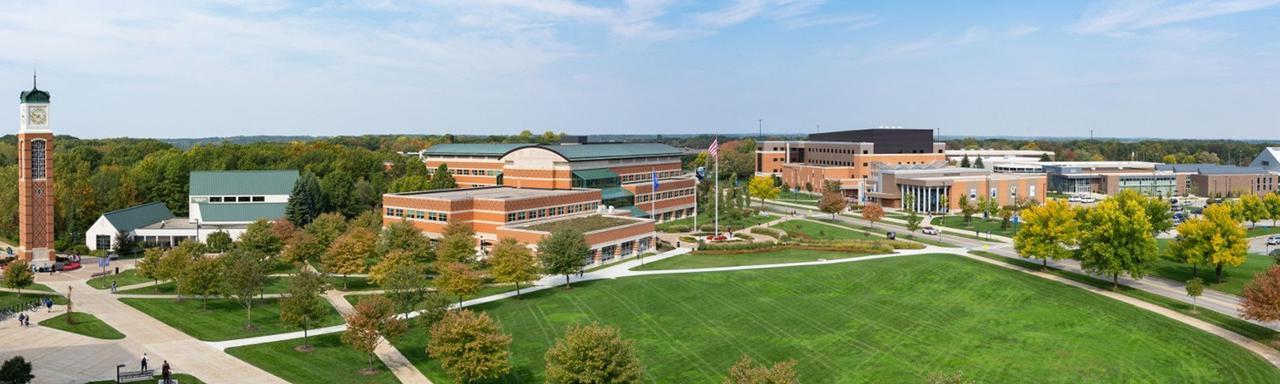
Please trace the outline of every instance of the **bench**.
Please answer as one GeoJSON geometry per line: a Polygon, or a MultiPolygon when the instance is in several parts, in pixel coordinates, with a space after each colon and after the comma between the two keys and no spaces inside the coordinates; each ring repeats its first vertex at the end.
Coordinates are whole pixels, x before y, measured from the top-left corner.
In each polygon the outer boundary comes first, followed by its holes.
{"type": "Polygon", "coordinates": [[[91,278],[93,278],[110,275],[113,272],[109,271],[105,271],[101,272],[98,272],[91,274],[91,278]]]}
{"type": "Polygon", "coordinates": [[[147,369],[149,370],[133,371],[117,371],[117,383],[140,381],[149,381],[154,377],[155,371],[154,369],[147,369]]]}

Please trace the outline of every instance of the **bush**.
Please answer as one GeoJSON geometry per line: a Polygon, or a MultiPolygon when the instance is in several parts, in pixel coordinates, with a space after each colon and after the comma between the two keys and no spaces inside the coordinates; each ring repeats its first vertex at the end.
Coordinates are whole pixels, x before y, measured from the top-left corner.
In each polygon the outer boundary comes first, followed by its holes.
{"type": "Polygon", "coordinates": [[[750,230],[751,234],[752,233],[764,235],[772,237],[781,240],[783,240],[787,235],[784,231],[772,228],[764,227],[755,227],[750,230]]]}
{"type": "Polygon", "coordinates": [[[690,225],[676,224],[671,225],[662,226],[658,229],[662,232],[667,233],[673,233],[688,232],[692,229],[690,225]]]}
{"type": "Polygon", "coordinates": [[[739,232],[733,234],[734,237],[749,241],[755,240],[753,239],[755,238],[745,233],[739,232]]]}
{"type": "Polygon", "coordinates": [[[683,242],[694,243],[698,242],[698,239],[692,236],[683,236],[678,239],[683,242]]]}
{"type": "Polygon", "coordinates": [[[1280,265],[1280,249],[1275,249],[1268,254],[1272,257],[1275,264],[1280,265]]]}

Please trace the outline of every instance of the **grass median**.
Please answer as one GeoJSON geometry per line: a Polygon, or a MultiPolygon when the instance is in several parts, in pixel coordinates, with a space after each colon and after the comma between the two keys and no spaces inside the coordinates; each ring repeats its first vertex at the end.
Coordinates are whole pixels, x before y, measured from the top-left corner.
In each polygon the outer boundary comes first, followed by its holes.
{"type": "Polygon", "coordinates": [[[39,322],[39,325],[51,328],[95,338],[112,340],[126,338],[123,334],[101,320],[88,313],[78,312],[74,312],[70,314],[73,320],[73,324],[68,324],[67,320],[68,314],[65,313],[39,322]]]}
{"type": "MultiPolygon", "coordinates": [[[[280,308],[278,299],[255,300],[252,310],[252,323],[255,329],[245,330],[246,310],[239,302],[223,299],[210,299],[206,308],[202,308],[201,300],[194,298],[185,299],[180,301],[168,298],[145,299],[133,298],[125,298],[120,301],[135,308],[160,321],[198,339],[206,341],[221,341],[298,331],[302,329],[286,326],[280,320],[280,308]]],[[[323,320],[316,324],[313,328],[342,324],[343,320],[336,310],[329,307],[330,311],[323,320]]]]}

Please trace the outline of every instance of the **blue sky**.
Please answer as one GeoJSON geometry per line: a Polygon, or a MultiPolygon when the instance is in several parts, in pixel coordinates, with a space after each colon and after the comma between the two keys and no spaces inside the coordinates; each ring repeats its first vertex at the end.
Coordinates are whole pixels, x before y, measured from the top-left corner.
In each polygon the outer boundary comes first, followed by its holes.
{"type": "Polygon", "coordinates": [[[0,0],[0,84],[15,94],[30,87],[30,72],[39,68],[42,88],[52,92],[54,130],[81,137],[193,137],[266,134],[467,133],[480,134],[554,130],[578,134],[641,133],[754,132],[761,118],[766,132],[792,133],[885,126],[940,128],[944,135],[1084,136],[1093,128],[1099,137],[1280,138],[1280,0],[1063,2],[945,2],[782,0],[669,1],[505,0],[331,1],[242,0],[97,2],[0,0]]]}

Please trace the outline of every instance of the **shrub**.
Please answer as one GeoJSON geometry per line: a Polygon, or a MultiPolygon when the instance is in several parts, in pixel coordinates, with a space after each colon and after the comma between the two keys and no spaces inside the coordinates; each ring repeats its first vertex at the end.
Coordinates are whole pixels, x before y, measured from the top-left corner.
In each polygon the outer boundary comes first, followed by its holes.
{"type": "Polygon", "coordinates": [[[696,238],[692,236],[683,236],[679,238],[680,241],[685,242],[694,243],[698,242],[697,238],[696,238]]]}
{"type": "Polygon", "coordinates": [[[660,231],[666,233],[673,233],[688,232],[692,229],[690,225],[676,224],[663,226],[659,228],[660,231]]]}
{"type": "Polygon", "coordinates": [[[755,227],[750,230],[751,234],[752,233],[764,235],[772,237],[777,239],[782,240],[787,236],[786,232],[777,229],[765,227],[755,227]]]}
{"type": "Polygon", "coordinates": [[[754,239],[754,237],[742,232],[736,232],[738,233],[734,233],[734,237],[749,241],[755,240],[754,239]]]}

